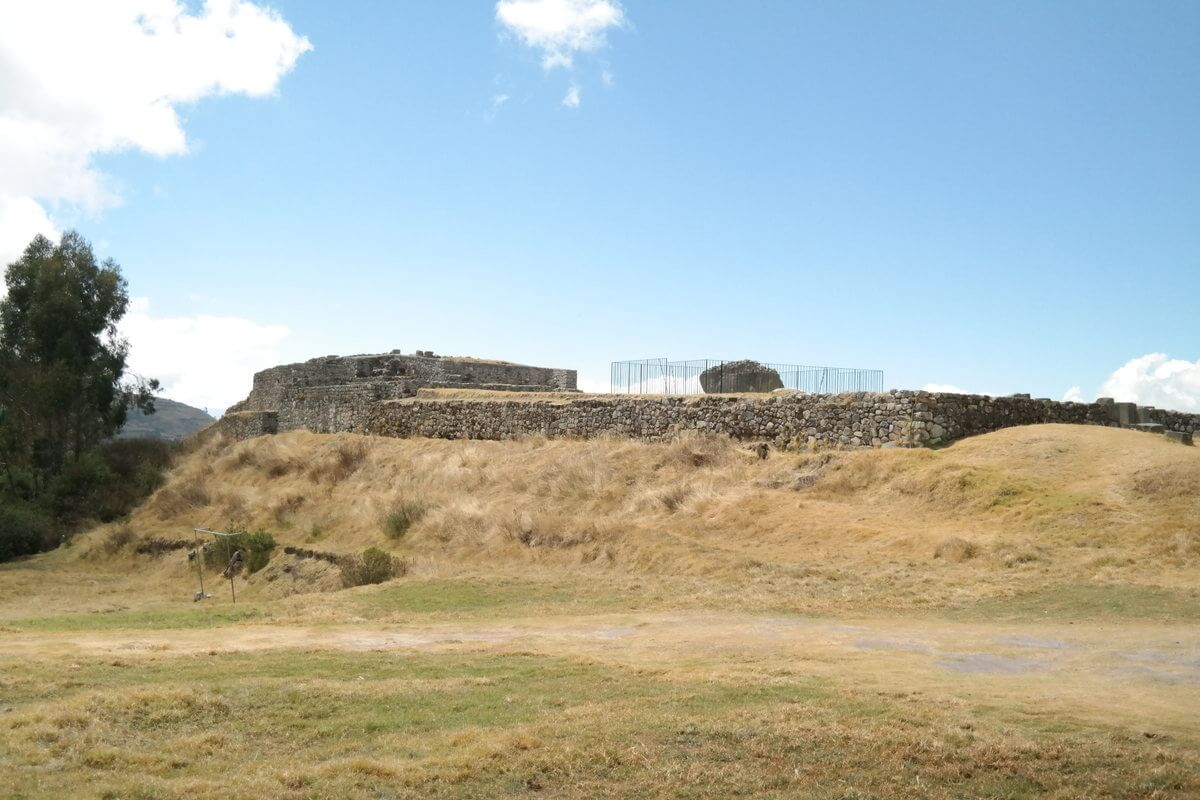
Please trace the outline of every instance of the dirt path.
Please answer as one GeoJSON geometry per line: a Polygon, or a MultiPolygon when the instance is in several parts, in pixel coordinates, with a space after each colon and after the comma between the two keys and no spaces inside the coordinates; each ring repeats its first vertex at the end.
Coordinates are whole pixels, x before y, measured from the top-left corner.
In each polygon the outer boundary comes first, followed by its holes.
{"type": "Polygon", "coordinates": [[[1052,625],[1005,625],[872,619],[851,621],[700,612],[520,618],[500,625],[320,626],[240,625],[198,630],[0,634],[2,657],[31,658],[85,656],[160,657],[283,649],[376,650],[490,650],[500,653],[517,651],[585,658],[688,675],[806,675],[850,681],[856,688],[890,692],[936,692],[960,698],[1026,701],[1033,713],[1072,714],[1200,737],[1200,629],[1196,627],[1096,624],[1052,625]]]}
{"type": "Polygon", "coordinates": [[[231,652],[289,648],[363,650],[500,647],[515,644],[549,652],[625,653],[674,661],[689,654],[771,656],[840,656],[842,660],[916,660],[956,673],[1030,675],[1068,672],[1134,676],[1173,685],[1200,684],[1200,628],[1185,626],[982,624],[869,619],[853,621],[703,612],[678,612],[515,619],[503,625],[410,626],[247,624],[201,629],[43,633],[0,633],[4,653],[28,655],[74,652],[82,654],[231,652]]]}

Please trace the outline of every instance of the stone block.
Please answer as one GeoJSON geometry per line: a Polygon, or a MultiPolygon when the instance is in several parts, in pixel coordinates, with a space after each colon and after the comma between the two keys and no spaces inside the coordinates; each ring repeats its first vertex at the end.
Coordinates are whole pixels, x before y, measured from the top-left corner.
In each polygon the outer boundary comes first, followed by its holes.
{"type": "Polygon", "coordinates": [[[1193,435],[1191,432],[1177,431],[1170,430],[1165,432],[1165,438],[1172,441],[1189,446],[1193,444],[1193,435]]]}
{"type": "Polygon", "coordinates": [[[1159,423],[1137,423],[1130,426],[1134,429],[1150,433],[1164,433],[1165,430],[1165,426],[1159,423]]]}
{"type": "Polygon", "coordinates": [[[1113,420],[1124,426],[1138,424],[1137,404],[1130,402],[1117,402],[1112,407],[1113,420]]]}

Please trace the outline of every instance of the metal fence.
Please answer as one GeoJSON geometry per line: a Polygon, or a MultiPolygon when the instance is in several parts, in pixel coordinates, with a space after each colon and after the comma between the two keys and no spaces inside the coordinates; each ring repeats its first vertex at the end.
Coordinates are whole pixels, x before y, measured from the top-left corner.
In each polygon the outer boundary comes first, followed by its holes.
{"type": "Polygon", "coordinates": [[[704,359],[676,361],[661,358],[611,362],[610,390],[614,393],[631,394],[687,394],[745,392],[764,392],[782,388],[814,393],[879,392],[883,391],[883,374],[881,370],[813,366],[704,359]]]}

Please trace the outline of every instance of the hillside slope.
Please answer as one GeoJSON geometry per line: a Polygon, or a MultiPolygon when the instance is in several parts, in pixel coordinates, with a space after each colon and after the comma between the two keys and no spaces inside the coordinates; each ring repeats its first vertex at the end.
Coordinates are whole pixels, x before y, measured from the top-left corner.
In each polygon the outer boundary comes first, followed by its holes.
{"type": "Polygon", "coordinates": [[[212,424],[216,420],[203,410],[166,398],[155,398],[155,414],[147,415],[136,409],[130,411],[126,423],[118,434],[116,438],[148,438],[172,441],[179,441],[200,431],[212,424]]]}
{"type": "Polygon", "coordinates": [[[1010,429],[970,439],[943,450],[875,450],[773,455],[764,462],[727,439],[694,437],[663,445],[616,439],[582,442],[532,439],[504,442],[409,440],[295,433],[237,443],[211,438],[177,465],[166,485],[132,517],[138,535],[179,538],[196,526],[264,528],[281,542],[341,553],[382,546],[410,560],[415,573],[526,571],[611,572],[716,581],[754,604],[827,608],[936,606],[1081,582],[1127,583],[1186,590],[1200,580],[1200,451],[1145,434],[1105,428],[1048,425],[1010,429]]]}

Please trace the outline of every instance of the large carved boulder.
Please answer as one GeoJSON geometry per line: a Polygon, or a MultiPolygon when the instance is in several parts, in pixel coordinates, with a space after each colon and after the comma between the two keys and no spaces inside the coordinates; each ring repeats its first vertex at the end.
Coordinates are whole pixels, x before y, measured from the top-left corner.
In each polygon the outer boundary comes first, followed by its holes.
{"type": "Polygon", "coordinates": [[[705,393],[713,393],[770,392],[785,387],[776,370],[753,360],[740,360],[732,362],[725,362],[706,369],[699,376],[700,383],[705,393]]]}

